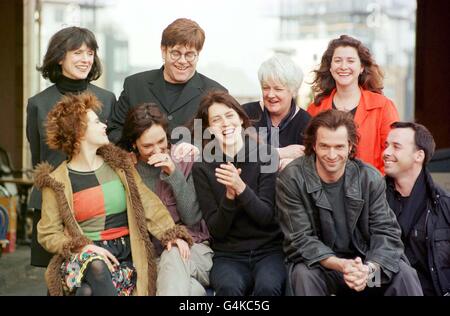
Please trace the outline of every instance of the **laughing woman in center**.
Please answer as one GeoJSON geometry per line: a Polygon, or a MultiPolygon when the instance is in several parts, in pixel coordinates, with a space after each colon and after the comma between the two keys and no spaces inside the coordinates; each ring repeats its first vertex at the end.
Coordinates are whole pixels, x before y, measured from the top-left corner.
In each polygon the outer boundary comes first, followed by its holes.
{"type": "Polygon", "coordinates": [[[262,152],[268,152],[268,145],[260,144],[243,131],[250,126],[249,119],[237,101],[226,92],[211,92],[202,99],[196,119],[201,120],[203,132],[210,133],[213,139],[204,143],[203,161],[195,163],[193,169],[194,182],[201,210],[213,239],[211,248],[214,250],[213,265],[210,275],[210,282],[218,296],[267,296],[283,294],[286,274],[281,244],[282,238],[275,211],[274,201],[275,195],[275,182],[279,160],[278,154],[272,149],[273,154],[267,159],[262,160],[262,152]]]}

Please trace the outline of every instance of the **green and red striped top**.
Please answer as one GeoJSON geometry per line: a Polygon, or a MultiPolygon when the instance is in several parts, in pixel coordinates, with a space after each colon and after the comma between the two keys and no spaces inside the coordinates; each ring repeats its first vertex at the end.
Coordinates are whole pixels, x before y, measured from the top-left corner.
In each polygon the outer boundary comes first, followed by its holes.
{"type": "Polygon", "coordinates": [[[105,163],[96,170],[88,172],[81,172],[73,170],[69,168],[69,177],[71,182],[73,194],[73,205],[75,218],[86,236],[94,241],[115,239],[129,234],[127,215],[126,198],[126,194],[125,189],[119,177],[113,169],[105,163]]]}

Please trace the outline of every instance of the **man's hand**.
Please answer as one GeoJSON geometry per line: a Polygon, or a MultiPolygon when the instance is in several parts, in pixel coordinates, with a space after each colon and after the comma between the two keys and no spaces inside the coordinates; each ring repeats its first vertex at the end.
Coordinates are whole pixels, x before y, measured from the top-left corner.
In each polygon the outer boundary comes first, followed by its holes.
{"type": "Polygon", "coordinates": [[[305,148],[303,145],[299,145],[293,144],[295,145],[291,145],[284,147],[278,148],[278,152],[281,160],[287,158],[291,159],[295,159],[299,157],[304,155],[304,152],[305,148]]]}
{"type": "Polygon", "coordinates": [[[358,257],[353,260],[351,264],[346,266],[343,272],[344,281],[349,287],[349,288],[353,289],[358,292],[363,291],[367,285],[368,278],[369,274],[369,267],[363,264],[361,259],[362,258],[358,257]]]}
{"type": "Polygon", "coordinates": [[[344,280],[348,287],[358,292],[364,290],[367,285],[368,276],[369,272],[369,267],[363,264],[361,258],[358,257],[354,259],[344,259],[333,256],[325,259],[320,262],[321,265],[328,269],[340,272],[344,275],[343,276],[344,280]]]}
{"type": "Polygon", "coordinates": [[[283,158],[285,159],[280,159],[280,161],[278,171],[281,172],[288,164],[294,160],[295,159],[287,158],[283,158]]]}

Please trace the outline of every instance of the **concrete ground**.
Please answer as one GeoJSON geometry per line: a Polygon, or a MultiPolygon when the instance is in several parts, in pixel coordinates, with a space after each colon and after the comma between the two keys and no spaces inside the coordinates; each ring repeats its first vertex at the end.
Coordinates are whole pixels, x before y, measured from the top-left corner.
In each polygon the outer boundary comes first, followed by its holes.
{"type": "Polygon", "coordinates": [[[44,275],[45,269],[34,267],[30,265],[30,247],[25,245],[19,245],[13,253],[3,253],[0,257],[0,296],[43,296],[47,295],[47,289],[45,284],[44,275]]]}

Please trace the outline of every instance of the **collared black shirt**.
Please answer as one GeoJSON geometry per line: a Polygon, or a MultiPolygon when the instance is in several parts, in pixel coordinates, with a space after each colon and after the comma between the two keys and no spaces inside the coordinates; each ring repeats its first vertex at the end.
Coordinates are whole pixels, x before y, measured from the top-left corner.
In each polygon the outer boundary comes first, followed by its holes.
{"type": "Polygon", "coordinates": [[[405,253],[412,266],[416,269],[425,295],[436,295],[428,266],[428,256],[426,235],[427,199],[427,189],[424,170],[422,170],[418,177],[410,194],[408,197],[403,197],[395,188],[394,180],[388,178],[387,200],[396,215],[402,230],[402,240],[405,246],[405,253]]]}
{"type": "Polygon", "coordinates": [[[332,247],[333,251],[335,251],[338,257],[354,258],[355,250],[352,246],[350,231],[348,227],[348,220],[346,212],[345,197],[344,184],[345,174],[340,179],[333,183],[326,183],[321,180],[322,187],[331,206],[334,224],[334,228],[336,232],[336,238],[332,247]]]}

